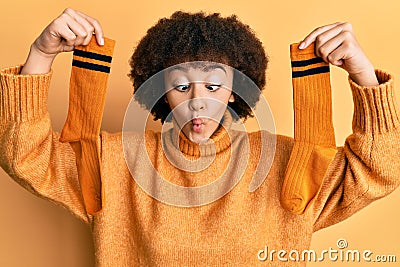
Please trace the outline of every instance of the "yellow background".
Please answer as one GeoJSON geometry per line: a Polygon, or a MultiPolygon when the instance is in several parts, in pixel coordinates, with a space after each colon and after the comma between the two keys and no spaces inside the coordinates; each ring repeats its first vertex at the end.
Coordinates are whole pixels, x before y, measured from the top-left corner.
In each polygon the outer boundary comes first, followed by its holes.
{"type": "MultiPolygon", "coordinates": [[[[69,6],[95,17],[102,23],[106,35],[117,41],[102,128],[109,131],[120,131],[124,113],[132,91],[128,76],[128,59],[138,41],[159,18],[169,16],[175,10],[220,12],[224,15],[237,14],[240,19],[251,26],[262,41],[270,58],[265,95],[272,108],[278,133],[293,136],[292,90],[290,77],[289,44],[300,40],[315,27],[338,21],[348,21],[352,24],[359,41],[375,67],[383,69],[399,76],[400,58],[399,48],[400,34],[400,2],[385,0],[285,1],[247,1],[224,0],[186,1],[182,0],[156,1],[152,0],[140,1],[113,1],[16,0],[2,1],[0,11],[0,68],[23,63],[29,50],[30,45],[45,26],[69,6]]],[[[1,169],[0,177],[0,266],[93,266],[93,250],[89,228],[63,210],[26,192],[15,183],[1,169]]],[[[312,248],[318,251],[331,247],[336,249],[336,241],[342,237],[347,239],[350,249],[370,249],[376,254],[397,254],[398,264],[368,264],[368,266],[398,266],[400,259],[400,189],[386,198],[376,202],[344,222],[314,234],[312,248]]],[[[49,106],[54,128],[60,131],[65,120],[68,101],[68,88],[71,54],[63,54],[56,59],[49,100],[49,106]]],[[[334,98],[334,123],[338,145],[343,145],[345,137],[351,132],[352,100],[345,72],[334,67],[331,75],[334,98]]],[[[307,266],[355,266],[355,264],[326,261],[322,263],[314,263],[307,266]]],[[[398,90],[396,99],[400,100],[400,95],[398,90]]]]}

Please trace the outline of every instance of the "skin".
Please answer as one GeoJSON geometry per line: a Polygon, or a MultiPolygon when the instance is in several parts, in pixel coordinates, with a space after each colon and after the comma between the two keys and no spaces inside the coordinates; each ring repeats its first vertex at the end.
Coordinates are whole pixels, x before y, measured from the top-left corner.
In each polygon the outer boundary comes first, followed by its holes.
{"type": "MultiPolygon", "coordinates": [[[[216,69],[210,72],[197,69],[189,68],[185,70],[169,74],[183,77],[183,83],[176,83],[172,86],[173,77],[169,80],[170,84],[166,84],[168,90],[166,100],[174,112],[173,114],[185,135],[194,142],[201,143],[210,138],[218,127],[220,120],[228,102],[234,100],[228,88],[232,88],[229,73],[225,77],[225,87],[217,90],[209,90],[216,83],[210,82],[210,77],[219,75],[222,70],[216,69]],[[209,110],[219,110],[215,114],[209,110]],[[194,118],[200,118],[200,120],[190,121],[194,118]],[[193,128],[193,124],[199,125],[193,128]]],[[[78,11],[67,7],[62,14],[51,22],[36,39],[31,46],[29,54],[20,74],[41,74],[48,73],[56,56],[60,53],[72,51],[76,45],[87,45],[94,33],[99,46],[104,44],[102,28],[98,20],[78,11]]],[[[361,48],[354,34],[351,24],[338,22],[316,28],[305,37],[298,47],[302,50],[310,45],[315,45],[316,54],[326,62],[346,70],[352,80],[361,86],[375,86],[379,84],[373,66],[361,48]]]]}

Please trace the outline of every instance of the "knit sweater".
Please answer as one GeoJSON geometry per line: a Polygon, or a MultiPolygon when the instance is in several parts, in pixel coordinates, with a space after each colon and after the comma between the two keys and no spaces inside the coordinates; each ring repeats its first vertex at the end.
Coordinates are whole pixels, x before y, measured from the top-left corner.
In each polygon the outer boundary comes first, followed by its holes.
{"type": "MultiPolygon", "coordinates": [[[[216,151],[215,159],[207,168],[199,172],[183,171],[173,166],[165,156],[160,133],[148,131],[144,134],[147,156],[158,171],[167,180],[178,185],[197,186],[210,183],[224,171],[231,156],[231,146],[241,146],[241,140],[247,136],[250,149],[242,178],[232,190],[221,198],[211,203],[197,207],[179,207],[163,203],[149,196],[134,180],[128,167],[135,173],[151,177],[151,172],[148,164],[142,164],[144,155],[140,145],[143,139],[141,134],[130,134],[124,142],[129,143],[128,166],[124,157],[122,134],[101,132],[102,210],[92,216],[86,211],[79,183],[74,153],[70,145],[59,141],[59,133],[53,131],[46,104],[51,73],[40,75],[19,75],[20,67],[13,67],[0,70],[0,165],[13,179],[32,193],[61,205],[90,225],[93,232],[96,266],[304,266],[306,261],[279,261],[277,255],[261,262],[259,251],[266,249],[278,251],[305,250],[309,248],[313,232],[344,220],[373,201],[389,194],[400,184],[400,131],[399,111],[394,102],[392,76],[382,71],[375,71],[381,85],[374,87],[361,87],[349,79],[354,101],[353,133],[347,138],[344,147],[340,147],[328,170],[318,193],[303,215],[295,215],[282,208],[279,199],[285,171],[293,145],[293,138],[278,135],[254,133],[241,133],[229,128],[229,115],[224,122],[226,128],[222,128],[213,135],[216,151]],[[269,173],[261,186],[251,194],[248,189],[261,152],[261,136],[267,139],[266,143],[276,138],[276,152],[269,173]]],[[[207,145],[193,144],[181,134],[177,151],[181,151],[187,159],[196,159],[201,151],[208,152],[207,145]]],[[[239,155],[235,155],[239,167],[243,158],[239,155]]]]}

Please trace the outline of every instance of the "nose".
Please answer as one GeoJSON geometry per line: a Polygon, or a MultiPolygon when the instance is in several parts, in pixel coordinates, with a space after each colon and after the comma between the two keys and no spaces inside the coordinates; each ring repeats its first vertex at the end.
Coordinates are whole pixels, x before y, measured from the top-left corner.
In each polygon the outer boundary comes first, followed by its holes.
{"type": "Polygon", "coordinates": [[[193,111],[198,111],[206,109],[206,99],[202,96],[201,92],[202,88],[201,87],[205,85],[201,83],[194,83],[190,86],[192,86],[192,93],[191,98],[189,101],[189,108],[193,111]]]}

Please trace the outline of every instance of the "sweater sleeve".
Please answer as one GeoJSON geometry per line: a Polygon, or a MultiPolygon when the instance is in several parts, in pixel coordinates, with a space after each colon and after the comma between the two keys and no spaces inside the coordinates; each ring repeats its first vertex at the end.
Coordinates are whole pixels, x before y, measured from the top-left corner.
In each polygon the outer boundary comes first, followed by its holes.
{"type": "Polygon", "coordinates": [[[31,192],[38,196],[49,200],[61,205],[66,208],[79,218],[88,223],[90,218],[86,213],[77,175],[74,152],[68,143],[60,143],[59,138],[59,133],[53,131],[47,107],[47,96],[52,73],[37,75],[19,75],[22,66],[0,69],[0,165],[15,181],[31,192]]]}
{"type": "Polygon", "coordinates": [[[399,111],[394,99],[393,76],[377,69],[376,74],[380,84],[374,87],[363,87],[358,85],[350,79],[349,80],[354,102],[353,133],[346,139],[344,147],[340,148],[328,170],[323,183],[311,209],[315,217],[314,231],[321,229],[342,221],[370,203],[389,194],[399,186],[400,182],[400,128],[399,111]]]}

